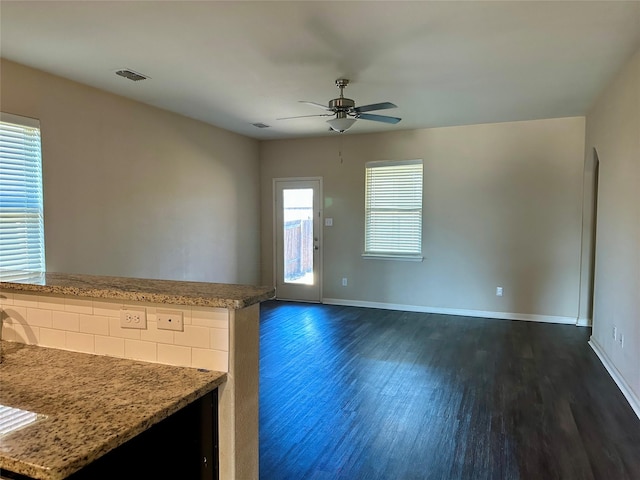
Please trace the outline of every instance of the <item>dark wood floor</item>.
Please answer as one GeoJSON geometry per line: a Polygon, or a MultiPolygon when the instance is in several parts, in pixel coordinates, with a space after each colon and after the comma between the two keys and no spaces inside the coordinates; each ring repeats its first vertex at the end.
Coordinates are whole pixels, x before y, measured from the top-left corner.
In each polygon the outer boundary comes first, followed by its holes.
{"type": "Polygon", "coordinates": [[[640,479],[640,422],[587,343],[591,329],[569,326],[272,301],[261,306],[260,479],[265,480],[371,479],[506,480],[640,479]]]}

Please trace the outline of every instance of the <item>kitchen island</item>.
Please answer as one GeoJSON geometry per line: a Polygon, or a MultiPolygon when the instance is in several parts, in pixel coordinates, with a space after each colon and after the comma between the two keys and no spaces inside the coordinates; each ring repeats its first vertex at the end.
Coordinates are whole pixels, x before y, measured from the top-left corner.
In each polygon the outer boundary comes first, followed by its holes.
{"type": "MultiPolygon", "coordinates": [[[[162,364],[194,373],[220,375],[217,390],[219,461],[220,478],[226,480],[250,480],[258,478],[258,388],[259,362],[259,303],[275,296],[273,287],[63,274],[54,273],[36,274],[2,271],[0,275],[0,304],[3,321],[2,335],[5,341],[41,347],[44,353],[63,350],[151,364],[159,368],[162,364]],[[180,330],[165,330],[159,327],[161,315],[180,318],[180,330]],[[123,311],[135,312],[144,321],[136,328],[128,328],[123,322],[123,311]]],[[[14,461],[5,447],[13,436],[18,437],[20,430],[4,437],[0,442],[0,467],[14,461]]],[[[148,389],[164,389],[162,383],[145,381],[142,374],[135,376],[148,389]]],[[[47,423],[43,420],[25,428],[24,432],[37,430],[47,423]]],[[[9,379],[4,377],[4,366],[0,371],[0,381],[7,383],[9,379]]],[[[97,399],[108,387],[94,391],[97,399]]],[[[123,408],[133,399],[121,398],[123,408]]],[[[32,411],[46,415],[41,406],[32,411]]],[[[76,377],[80,384],[85,385],[83,377],[76,377]]],[[[166,413],[155,413],[157,419],[166,413]]],[[[9,352],[6,365],[11,365],[9,352]]],[[[27,368],[22,374],[30,375],[27,368]]]]}

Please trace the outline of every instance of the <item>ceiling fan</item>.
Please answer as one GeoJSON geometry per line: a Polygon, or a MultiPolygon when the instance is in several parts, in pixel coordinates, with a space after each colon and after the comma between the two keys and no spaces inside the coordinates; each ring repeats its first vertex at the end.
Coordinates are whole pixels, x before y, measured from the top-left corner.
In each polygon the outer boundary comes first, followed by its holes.
{"type": "Polygon", "coordinates": [[[334,82],[340,90],[340,97],[330,100],[328,106],[323,105],[319,103],[306,101],[299,101],[302,103],[321,108],[329,113],[279,118],[277,120],[322,116],[336,116],[332,119],[326,121],[330,126],[330,130],[342,133],[347,130],[354,124],[357,119],[361,119],[393,124],[400,122],[402,118],[366,113],[367,112],[386,109],[397,108],[395,104],[388,102],[384,102],[356,107],[354,100],[344,97],[343,92],[349,83],[349,79],[339,79],[334,82]]]}

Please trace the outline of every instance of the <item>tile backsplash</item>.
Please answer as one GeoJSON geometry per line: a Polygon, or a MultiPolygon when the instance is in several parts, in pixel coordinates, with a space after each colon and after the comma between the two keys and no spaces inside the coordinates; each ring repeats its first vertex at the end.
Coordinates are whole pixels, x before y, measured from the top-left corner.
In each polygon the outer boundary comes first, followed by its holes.
{"type": "Polygon", "coordinates": [[[76,297],[34,294],[22,294],[0,291],[0,307],[2,311],[2,339],[10,341],[66,350],[125,358],[174,365],[228,372],[229,342],[229,313],[227,309],[211,307],[196,307],[139,302],[81,299],[76,297]],[[147,323],[147,329],[126,329],[120,327],[120,311],[127,308],[145,308],[147,323]],[[184,331],[158,330],[157,310],[164,312],[182,312],[184,324],[184,331]]]}

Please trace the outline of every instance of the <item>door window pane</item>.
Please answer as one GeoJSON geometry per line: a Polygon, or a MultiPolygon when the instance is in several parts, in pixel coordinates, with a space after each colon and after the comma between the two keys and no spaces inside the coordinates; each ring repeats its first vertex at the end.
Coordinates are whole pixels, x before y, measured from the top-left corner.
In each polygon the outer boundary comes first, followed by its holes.
{"type": "Polygon", "coordinates": [[[303,188],[299,189],[283,189],[284,249],[284,282],[314,285],[313,264],[314,235],[313,230],[313,188],[303,188]]]}

